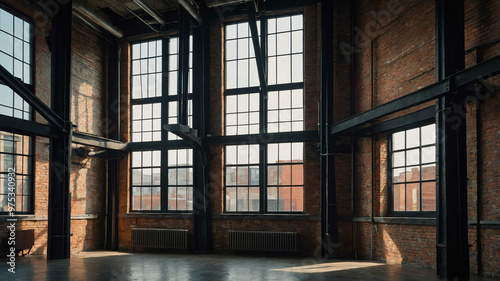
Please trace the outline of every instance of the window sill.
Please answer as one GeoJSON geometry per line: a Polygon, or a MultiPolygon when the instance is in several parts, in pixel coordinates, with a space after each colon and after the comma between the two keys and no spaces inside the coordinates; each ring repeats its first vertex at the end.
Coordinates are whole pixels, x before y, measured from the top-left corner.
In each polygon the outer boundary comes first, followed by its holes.
{"type": "Polygon", "coordinates": [[[426,217],[374,217],[374,219],[375,223],[396,224],[418,225],[436,225],[436,218],[426,217]]]}
{"type": "MultiPolygon", "coordinates": [[[[2,214],[1,216],[0,214],[0,222],[7,222],[5,221],[16,222],[12,220],[21,221],[47,221],[49,217],[45,216],[42,216],[30,214],[24,214],[16,215],[12,217],[6,214],[2,214]]],[[[84,220],[97,219],[101,219],[105,216],[98,214],[86,214],[84,215],[75,215],[71,216],[71,220],[84,220]]]]}
{"type": "Polygon", "coordinates": [[[119,215],[119,217],[128,218],[145,218],[164,219],[192,219],[194,214],[190,213],[150,213],[134,212],[130,212],[125,214],[119,215]]]}
{"type": "Polygon", "coordinates": [[[315,221],[320,221],[320,216],[316,215],[300,214],[265,214],[259,213],[251,214],[233,213],[235,214],[229,213],[220,214],[214,215],[213,214],[212,219],[217,220],[239,220],[243,219],[256,220],[292,220],[315,221]]]}

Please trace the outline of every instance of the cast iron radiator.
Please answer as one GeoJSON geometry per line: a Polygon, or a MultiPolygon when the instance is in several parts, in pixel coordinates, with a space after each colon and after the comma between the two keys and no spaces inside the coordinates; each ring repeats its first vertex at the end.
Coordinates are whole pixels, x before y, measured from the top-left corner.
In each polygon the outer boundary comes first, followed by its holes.
{"type": "Polygon", "coordinates": [[[178,249],[187,249],[188,245],[188,230],[182,229],[167,229],[145,228],[133,228],[132,231],[132,247],[153,248],[178,249]]]}
{"type": "Polygon", "coordinates": [[[278,232],[256,231],[242,231],[228,230],[228,246],[229,250],[254,251],[263,251],[286,252],[293,252],[297,251],[297,232],[278,232]]]}
{"type": "Polygon", "coordinates": [[[28,254],[31,249],[34,245],[34,229],[29,229],[31,230],[21,230],[15,231],[15,246],[16,250],[20,250],[29,249],[28,254]]]}

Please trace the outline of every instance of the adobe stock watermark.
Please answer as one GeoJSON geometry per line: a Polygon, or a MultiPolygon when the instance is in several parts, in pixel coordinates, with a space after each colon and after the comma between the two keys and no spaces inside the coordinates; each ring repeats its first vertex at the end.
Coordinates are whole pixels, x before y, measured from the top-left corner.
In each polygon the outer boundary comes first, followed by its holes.
{"type": "Polygon", "coordinates": [[[15,219],[16,189],[17,185],[16,180],[16,171],[15,167],[11,167],[13,168],[8,168],[7,180],[8,190],[7,198],[8,204],[8,214],[9,218],[7,220],[9,223],[7,227],[8,229],[8,238],[7,243],[9,247],[7,256],[8,260],[7,264],[9,265],[8,271],[15,274],[16,260],[16,250],[15,245],[16,235],[15,231],[17,218],[15,219]]]}
{"type": "Polygon", "coordinates": [[[353,42],[354,46],[344,41],[339,44],[339,47],[347,62],[351,64],[351,55],[355,53],[358,54],[365,48],[369,46],[372,39],[376,38],[380,33],[382,27],[388,24],[399,14],[404,10],[399,0],[388,0],[386,9],[377,12],[374,10],[369,11],[368,14],[374,18],[366,23],[363,30],[358,26],[353,27],[353,42]]]}

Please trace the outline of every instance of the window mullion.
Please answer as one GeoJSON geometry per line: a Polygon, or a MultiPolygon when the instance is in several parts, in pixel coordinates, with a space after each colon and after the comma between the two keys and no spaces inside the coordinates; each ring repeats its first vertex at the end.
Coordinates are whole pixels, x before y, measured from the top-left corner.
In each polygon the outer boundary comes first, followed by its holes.
{"type": "MultiPolygon", "coordinates": [[[[259,160],[260,178],[260,213],[267,213],[267,179],[268,175],[267,166],[267,144],[260,144],[260,156],[259,160]]],[[[267,19],[262,18],[260,22],[261,26],[261,45],[262,63],[264,70],[265,80],[266,85],[268,80],[267,53],[267,19]]],[[[260,132],[265,133],[267,132],[267,102],[268,92],[263,93],[261,88],[260,99],[260,132]]]]}

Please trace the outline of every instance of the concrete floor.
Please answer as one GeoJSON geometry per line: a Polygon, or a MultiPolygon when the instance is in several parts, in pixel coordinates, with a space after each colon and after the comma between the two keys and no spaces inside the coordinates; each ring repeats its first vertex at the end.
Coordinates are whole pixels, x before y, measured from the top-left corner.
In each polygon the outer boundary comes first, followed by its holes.
{"type": "MultiPolygon", "coordinates": [[[[283,257],[264,257],[233,255],[191,255],[173,254],[108,252],[101,251],[97,252],[86,252],[74,255],[68,260],[53,260],[47,261],[45,256],[18,257],[14,274],[7,271],[9,267],[2,258],[0,269],[0,280],[90,280],[94,281],[101,280],[126,281],[139,280],[166,280],[170,281],[203,280],[278,280],[282,281],[295,280],[437,280],[435,270],[409,265],[389,265],[377,262],[348,261],[338,260],[316,260],[311,258],[283,257]]],[[[471,280],[493,280],[495,279],[480,278],[472,276],[471,280]]]]}

